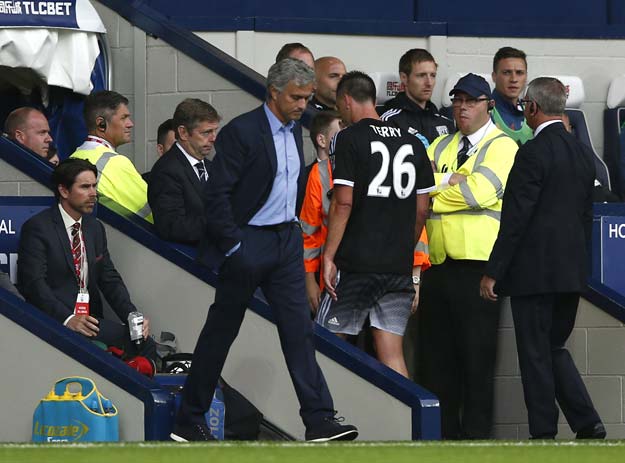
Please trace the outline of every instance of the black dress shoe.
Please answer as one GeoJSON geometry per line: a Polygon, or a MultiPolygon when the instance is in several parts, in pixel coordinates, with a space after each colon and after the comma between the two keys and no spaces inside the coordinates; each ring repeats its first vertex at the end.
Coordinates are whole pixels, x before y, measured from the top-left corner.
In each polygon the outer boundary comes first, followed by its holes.
{"type": "Polygon", "coordinates": [[[606,435],[606,431],[604,426],[602,422],[598,422],[588,426],[578,431],[576,435],[576,439],[605,439],[606,435]]]}
{"type": "Polygon", "coordinates": [[[173,431],[170,435],[171,439],[177,442],[185,442],[208,441],[215,441],[216,439],[211,433],[206,424],[202,424],[182,425],[176,424],[173,431]]]}

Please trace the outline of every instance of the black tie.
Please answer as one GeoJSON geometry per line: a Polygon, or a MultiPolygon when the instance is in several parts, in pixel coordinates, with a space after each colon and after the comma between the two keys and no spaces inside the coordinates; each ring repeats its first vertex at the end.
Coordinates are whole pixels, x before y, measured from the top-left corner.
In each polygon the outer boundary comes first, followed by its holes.
{"type": "Polygon", "coordinates": [[[471,146],[471,144],[469,140],[466,136],[463,136],[461,140],[463,144],[462,148],[459,151],[457,155],[457,167],[458,169],[465,163],[469,156],[467,154],[471,146]]]}
{"type": "Polygon", "coordinates": [[[208,179],[208,175],[204,164],[203,161],[200,161],[195,164],[195,166],[199,174],[200,181],[205,183],[208,179]]]}

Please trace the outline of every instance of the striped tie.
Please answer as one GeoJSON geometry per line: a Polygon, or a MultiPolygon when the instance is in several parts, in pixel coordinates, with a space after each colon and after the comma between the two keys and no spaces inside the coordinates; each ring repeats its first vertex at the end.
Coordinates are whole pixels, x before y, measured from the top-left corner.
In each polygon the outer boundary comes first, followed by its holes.
{"type": "Polygon", "coordinates": [[[76,276],[80,286],[81,277],[82,255],[82,249],[80,235],[80,229],[81,227],[79,222],[75,222],[72,226],[71,237],[72,235],[72,254],[76,276]]]}
{"type": "Polygon", "coordinates": [[[198,161],[195,165],[199,174],[200,181],[205,183],[208,179],[208,175],[203,161],[198,161]]]}

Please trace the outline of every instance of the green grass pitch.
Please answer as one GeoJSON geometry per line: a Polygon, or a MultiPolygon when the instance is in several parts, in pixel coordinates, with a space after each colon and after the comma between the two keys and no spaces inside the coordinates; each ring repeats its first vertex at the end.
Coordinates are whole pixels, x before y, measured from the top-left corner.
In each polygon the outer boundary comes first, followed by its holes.
{"type": "Polygon", "coordinates": [[[625,463],[625,442],[619,441],[585,442],[559,442],[555,443],[486,441],[482,442],[437,442],[377,443],[373,442],[320,444],[290,443],[240,443],[236,442],[203,444],[153,443],[47,445],[23,444],[0,444],[0,463],[40,462],[45,463],[193,463],[197,462],[220,463],[306,463],[317,462],[324,463],[369,462],[392,463],[493,463],[497,462],[508,463],[526,462],[533,463],[598,463],[611,462],[625,463]]]}

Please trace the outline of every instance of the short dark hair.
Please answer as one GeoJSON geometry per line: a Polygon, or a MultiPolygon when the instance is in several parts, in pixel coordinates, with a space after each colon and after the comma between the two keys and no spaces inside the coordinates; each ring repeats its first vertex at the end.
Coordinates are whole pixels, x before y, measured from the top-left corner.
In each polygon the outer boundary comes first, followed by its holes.
{"type": "Polygon", "coordinates": [[[402,55],[399,62],[399,72],[408,75],[411,73],[413,65],[417,63],[426,62],[433,62],[437,67],[438,65],[433,57],[428,50],[419,48],[415,48],[409,50],[402,55]]]}
{"type": "Polygon", "coordinates": [[[97,178],[98,172],[96,166],[87,160],[75,158],[69,158],[60,162],[54,169],[52,173],[52,182],[54,189],[54,194],[57,200],[60,199],[59,186],[63,186],[70,191],[78,175],[85,171],[91,171],[97,178]]]}
{"type": "Polygon", "coordinates": [[[515,48],[509,47],[501,47],[496,53],[493,59],[493,72],[496,72],[499,61],[509,58],[517,58],[522,59],[527,67],[526,53],[521,50],[515,48]]]}
{"type": "Polygon", "coordinates": [[[296,42],[292,43],[288,43],[283,45],[276,56],[275,63],[291,56],[289,56],[292,51],[299,50],[306,52],[313,56],[313,55],[309,48],[302,44],[303,43],[296,42]]]}
{"type": "Polygon", "coordinates": [[[190,132],[201,122],[205,121],[212,122],[219,122],[221,119],[215,108],[208,103],[200,99],[194,98],[187,98],[177,105],[173,117],[173,123],[176,139],[179,139],[178,128],[179,126],[183,126],[190,132]]]}
{"type": "Polygon", "coordinates": [[[337,87],[337,95],[347,94],[359,103],[363,103],[370,101],[375,105],[377,92],[374,81],[365,73],[360,71],[350,71],[342,77],[337,87]]]}
{"type": "Polygon", "coordinates": [[[325,110],[317,113],[313,118],[310,124],[309,133],[310,131],[310,138],[315,148],[319,148],[316,139],[320,133],[327,134],[329,126],[336,120],[340,119],[339,113],[333,110],[325,110]]]}
{"type": "Polygon", "coordinates": [[[167,135],[169,131],[175,131],[175,127],[172,118],[166,120],[160,124],[157,130],[157,144],[164,144],[167,135]]]}
{"type": "Polygon", "coordinates": [[[106,122],[109,122],[114,114],[122,104],[127,105],[129,104],[129,100],[122,95],[114,91],[104,90],[88,95],[85,100],[83,114],[86,126],[88,131],[94,131],[97,127],[96,119],[99,117],[103,117],[106,122]]]}

